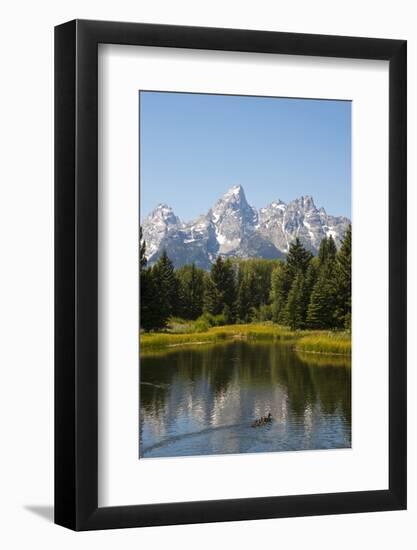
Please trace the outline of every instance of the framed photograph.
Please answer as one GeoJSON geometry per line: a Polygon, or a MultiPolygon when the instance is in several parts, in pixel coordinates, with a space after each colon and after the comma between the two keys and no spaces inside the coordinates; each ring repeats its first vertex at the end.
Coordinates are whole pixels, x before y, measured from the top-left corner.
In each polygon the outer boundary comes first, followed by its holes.
{"type": "Polygon", "coordinates": [[[76,530],[84,530],[406,509],[406,41],[396,40],[76,20],[55,28],[55,523],[76,530]]]}

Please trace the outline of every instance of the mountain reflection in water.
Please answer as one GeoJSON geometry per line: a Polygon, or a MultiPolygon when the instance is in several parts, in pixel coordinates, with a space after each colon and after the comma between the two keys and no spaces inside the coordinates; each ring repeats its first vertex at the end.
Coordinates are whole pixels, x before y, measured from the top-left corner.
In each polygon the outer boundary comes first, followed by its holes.
{"type": "Polygon", "coordinates": [[[239,342],[187,347],[142,356],[140,363],[140,437],[139,454],[141,458],[302,450],[347,448],[351,446],[351,371],[349,357],[299,354],[288,346],[272,343],[239,342]],[[258,428],[250,427],[253,420],[271,412],[274,421],[258,428]]]}

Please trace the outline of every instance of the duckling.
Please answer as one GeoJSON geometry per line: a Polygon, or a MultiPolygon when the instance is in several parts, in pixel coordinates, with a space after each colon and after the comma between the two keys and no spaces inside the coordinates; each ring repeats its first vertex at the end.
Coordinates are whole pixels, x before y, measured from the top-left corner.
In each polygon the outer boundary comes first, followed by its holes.
{"type": "Polygon", "coordinates": [[[268,416],[263,416],[258,419],[257,419],[250,425],[253,427],[259,427],[263,425],[272,421],[272,416],[270,412],[269,412],[268,416]]]}

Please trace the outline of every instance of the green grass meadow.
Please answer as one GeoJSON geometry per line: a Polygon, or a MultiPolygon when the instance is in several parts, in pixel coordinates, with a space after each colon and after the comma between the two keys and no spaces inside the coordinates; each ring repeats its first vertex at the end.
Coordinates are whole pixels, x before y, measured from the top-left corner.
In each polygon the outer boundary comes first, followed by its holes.
{"type": "Polygon", "coordinates": [[[293,346],[296,351],[307,353],[330,354],[350,356],[351,352],[351,336],[349,332],[341,331],[318,331],[308,330],[292,331],[287,327],[269,323],[238,324],[209,327],[203,326],[201,331],[198,324],[175,318],[170,321],[165,332],[143,332],[140,336],[140,345],[142,353],[181,346],[205,344],[223,342],[229,340],[238,340],[280,342],[293,346]]]}

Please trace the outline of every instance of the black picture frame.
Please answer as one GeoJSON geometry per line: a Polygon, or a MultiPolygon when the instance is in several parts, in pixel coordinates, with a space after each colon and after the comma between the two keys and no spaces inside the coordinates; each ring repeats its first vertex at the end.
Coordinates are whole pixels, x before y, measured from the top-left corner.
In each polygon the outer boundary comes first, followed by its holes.
{"type": "Polygon", "coordinates": [[[85,530],[332,514],[406,509],[406,41],[214,28],[206,28],[97,21],[74,20],[55,27],[55,523],[76,530],[85,530]],[[110,507],[98,507],[98,313],[98,43],[168,47],[381,60],[389,61],[389,476],[389,489],[383,490],[175,503],[110,507]]]}

